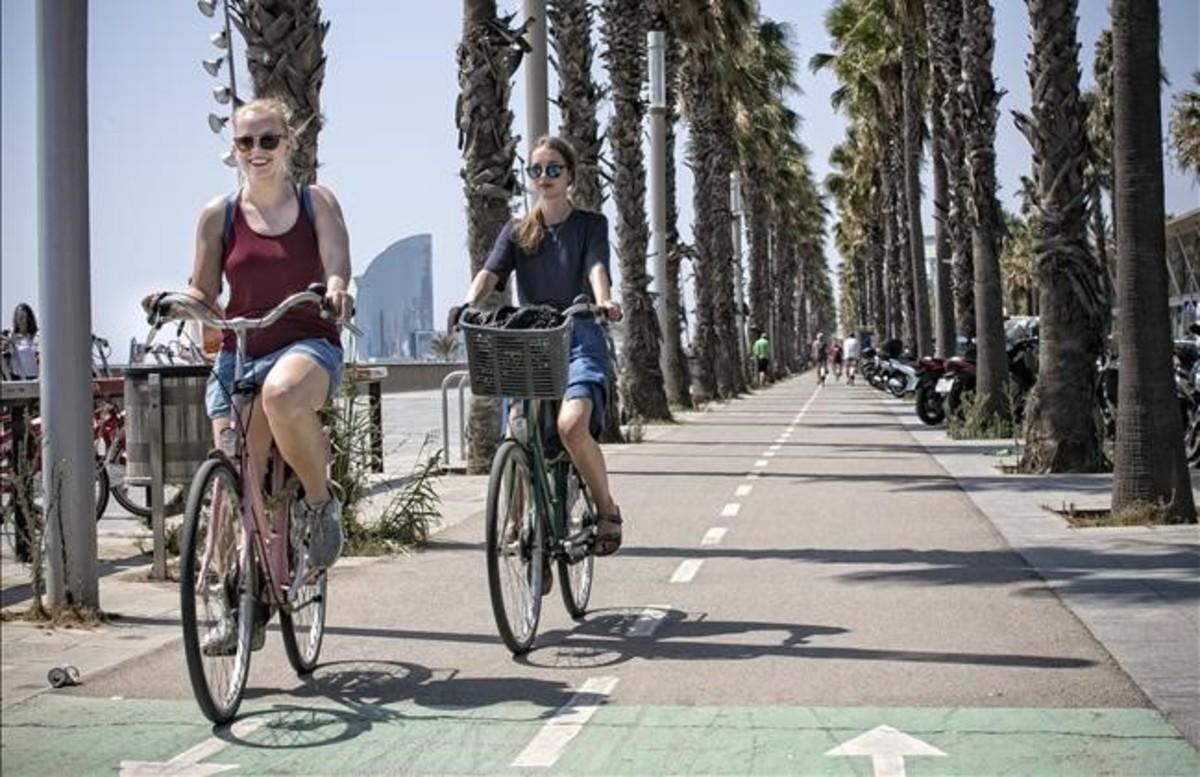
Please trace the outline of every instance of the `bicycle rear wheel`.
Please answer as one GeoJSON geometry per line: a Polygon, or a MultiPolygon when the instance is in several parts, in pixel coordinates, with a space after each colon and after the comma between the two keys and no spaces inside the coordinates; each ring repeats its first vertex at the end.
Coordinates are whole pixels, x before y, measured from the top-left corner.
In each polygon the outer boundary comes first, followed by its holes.
{"type": "MultiPolygon", "coordinates": [[[[151,516],[150,497],[150,487],[138,485],[130,486],[125,484],[126,460],[126,451],[123,431],[112,444],[105,455],[105,464],[109,480],[111,494],[124,509],[135,516],[144,519],[148,527],[151,516]]],[[[171,484],[164,484],[164,515],[168,517],[180,514],[184,509],[187,492],[181,487],[171,484]]]]}
{"type": "MultiPolygon", "coordinates": [[[[301,676],[309,674],[316,668],[323,639],[327,598],[327,574],[322,570],[315,582],[300,587],[292,605],[280,609],[280,624],[286,654],[293,669],[301,676]]],[[[298,555],[304,550],[291,547],[289,531],[289,552],[292,563],[291,569],[295,570],[298,563],[298,555]]],[[[297,497],[293,496],[283,505],[290,518],[291,502],[297,497]]]]}
{"type": "Polygon", "coordinates": [[[571,466],[566,477],[565,519],[565,533],[568,543],[582,543],[582,557],[573,560],[565,554],[560,554],[558,560],[558,571],[563,601],[569,615],[574,619],[581,619],[586,613],[592,587],[594,568],[594,556],[592,550],[594,539],[595,509],[590,496],[577,471],[571,466]]]}
{"type": "Polygon", "coordinates": [[[225,460],[211,459],[203,463],[193,479],[185,515],[180,576],[181,608],[186,662],[194,695],[205,716],[218,725],[233,718],[241,702],[248,674],[255,621],[258,570],[253,544],[241,521],[241,489],[238,476],[225,460]]]}
{"type": "Polygon", "coordinates": [[[486,544],[489,591],[494,617],[504,643],[514,655],[524,654],[532,646],[540,617],[545,555],[543,526],[536,518],[531,488],[532,482],[528,459],[524,450],[516,441],[508,440],[501,444],[493,460],[488,489],[486,520],[486,544]]]}

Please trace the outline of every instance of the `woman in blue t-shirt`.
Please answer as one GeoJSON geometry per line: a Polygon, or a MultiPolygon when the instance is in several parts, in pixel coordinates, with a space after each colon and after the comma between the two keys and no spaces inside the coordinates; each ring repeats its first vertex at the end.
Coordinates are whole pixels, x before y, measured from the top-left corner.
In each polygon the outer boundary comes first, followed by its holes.
{"type": "MultiPolygon", "coordinates": [[[[602,214],[575,209],[568,195],[576,170],[576,153],[564,139],[546,135],[535,142],[526,171],[540,199],[524,219],[509,222],[500,233],[484,265],[469,287],[465,304],[472,306],[496,289],[503,289],[511,272],[516,272],[521,305],[547,304],[566,308],[581,294],[602,309],[606,318],[616,322],[622,317],[620,306],[610,298],[608,223],[602,214]]],[[[595,555],[609,555],[617,550],[621,542],[621,514],[610,493],[604,457],[596,440],[605,416],[608,356],[605,338],[597,323],[580,319],[573,327],[568,384],[557,418],[558,434],[594,499],[598,513],[595,555]]]]}

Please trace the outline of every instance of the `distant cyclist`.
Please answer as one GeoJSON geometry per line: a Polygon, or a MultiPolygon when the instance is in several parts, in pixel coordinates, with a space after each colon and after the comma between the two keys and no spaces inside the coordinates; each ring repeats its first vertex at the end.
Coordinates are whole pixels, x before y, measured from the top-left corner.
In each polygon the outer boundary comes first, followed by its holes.
{"type": "MultiPolygon", "coordinates": [[[[607,220],[602,214],[575,209],[568,195],[576,172],[576,153],[567,141],[553,136],[543,136],[535,142],[526,172],[540,199],[524,219],[509,222],[501,231],[487,259],[468,287],[465,307],[473,306],[496,289],[503,289],[510,275],[515,271],[522,305],[548,304],[565,309],[580,294],[594,302],[610,320],[621,320],[621,307],[611,298],[610,257],[607,220]]],[[[594,553],[599,556],[615,553],[622,541],[622,516],[610,492],[605,462],[596,438],[602,429],[607,397],[608,350],[604,334],[596,322],[579,320],[572,329],[568,385],[557,415],[557,431],[562,442],[593,496],[598,514],[594,553]]],[[[456,324],[461,307],[451,312],[451,324],[456,324]]]]}
{"type": "Polygon", "coordinates": [[[824,385],[826,379],[828,368],[828,346],[823,333],[818,332],[811,346],[811,356],[816,366],[817,372],[818,385],[824,385]]]}
{"type": "Polygon", "coordinates": [[[853,332],[843,340],[843,356],[848,385],[854,385],[856,371],[861,349],[860,344],[853,332]]]}
{"type": "MultiPolygon", "coordinates": [[[[326,303],[341,321],[353,315],[353,300],[347,290],[351,272],[348,235],[340,206],[332,191],[322,185],[297,186],[288,167],[297,143],[288,105],[276,98],[258,98],[236,109],[232,118],[234,152],[245,183],[234,195],[215,197],[202,210],[197,228],[194,267],[186,293],[215,306],[224,276],[230,291],[225,316],[260,317],[290,295],[317,283],[327,285],[326,303]]],[[[341,502],[328,490],[326,444],[318,414],[340,382],[344,357],[337,326],[313,307],[301,307],[288,313],[274,325],[248,334],[246,374],[261,389],[247,418],[242,419],[257,472],[265,470],[272,439],[304,487],[303,499],[294,500],[293,531],[307,547],[310,565],[320,568],[331,566],[340,555],[343,539],[341,502]]],[[[229,425],[235,361],[234,334],[226,333],[207,386],[206,403],[216,441],[229,425]]]]}

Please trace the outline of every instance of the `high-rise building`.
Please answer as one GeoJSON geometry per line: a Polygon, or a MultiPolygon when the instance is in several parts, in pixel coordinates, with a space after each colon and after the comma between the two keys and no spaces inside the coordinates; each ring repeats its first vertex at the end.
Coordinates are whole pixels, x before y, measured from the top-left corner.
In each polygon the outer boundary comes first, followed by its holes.
{"type": "Polygon", "coordinates": [[[424,358],[433,325],[432,258],[432,235],[419,234],[397,241],[372,260],[363,274],[355,277],[356,291],[356,321],[365,334],[357,347],[359,359],[418,360],[424,358]]]}

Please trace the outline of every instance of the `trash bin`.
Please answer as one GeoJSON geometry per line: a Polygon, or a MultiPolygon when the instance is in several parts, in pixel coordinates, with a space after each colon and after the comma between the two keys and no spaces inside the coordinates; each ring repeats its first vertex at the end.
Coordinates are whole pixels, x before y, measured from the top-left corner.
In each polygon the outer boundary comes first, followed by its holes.
{"type": "Polygon", "coordinates": [[[124,373],[124,386],[126,454],[126,482],[149,484],[151,476],[149,426],[150,400],[150,375],[159,374],[161,383],[162,454],[164,483],[187,485],[212,448],[211,424],[205,410],[205,391],[210,368],[203,365],[138,365],[127,368],[124,373]]]}

